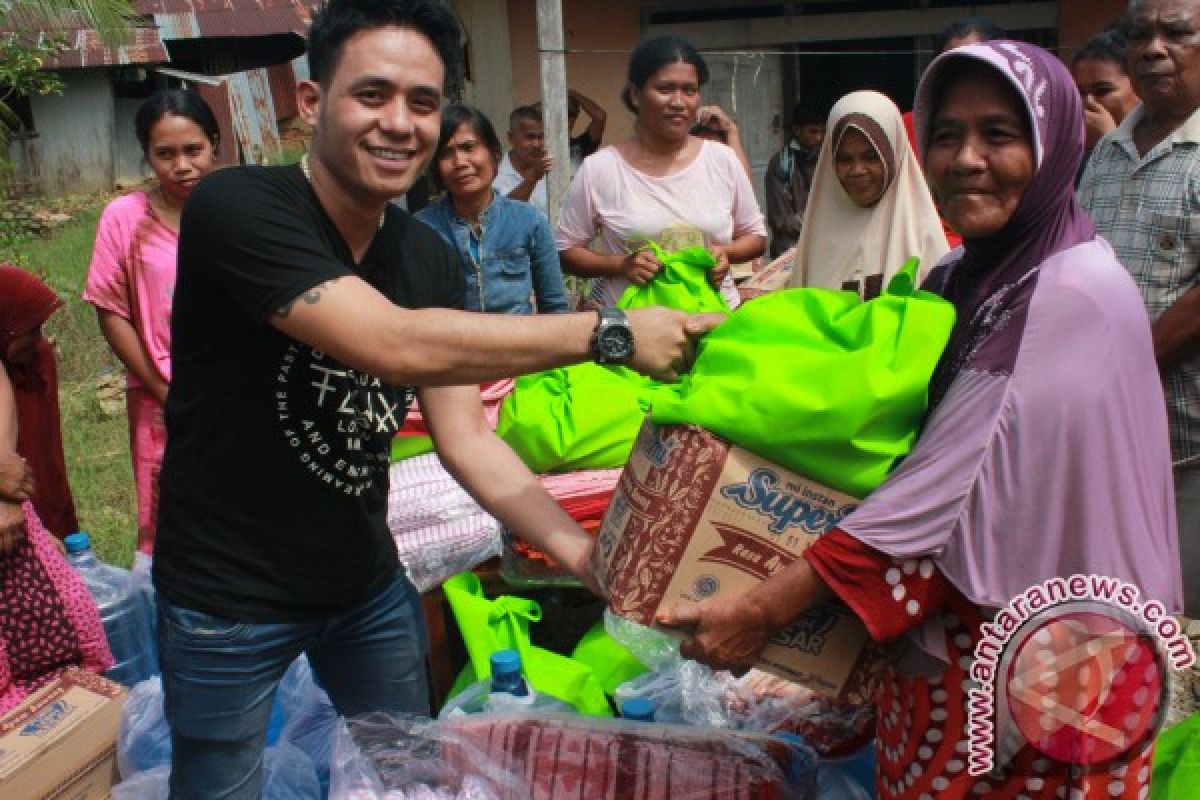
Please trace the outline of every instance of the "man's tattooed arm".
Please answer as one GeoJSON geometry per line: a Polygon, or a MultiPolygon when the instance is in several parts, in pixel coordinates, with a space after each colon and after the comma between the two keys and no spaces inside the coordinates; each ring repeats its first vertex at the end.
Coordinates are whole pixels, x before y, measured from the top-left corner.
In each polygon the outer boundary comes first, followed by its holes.
{"type": "Polygon", "coordinates": [[[326,281],[300,294],[293,298],[284,305],[276,309],[274,313],[276,317],[287,318],[297,303],[302,302],[308,305],[315,305],[320,299],[324,290],[337,279],[326,281]]]}

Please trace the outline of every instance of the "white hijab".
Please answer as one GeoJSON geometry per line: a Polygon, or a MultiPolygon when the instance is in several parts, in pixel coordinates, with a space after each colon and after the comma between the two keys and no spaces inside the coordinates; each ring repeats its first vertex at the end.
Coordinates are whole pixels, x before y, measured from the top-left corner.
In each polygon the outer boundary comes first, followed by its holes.
{"type": "Polygon", "coordinates": [[[949,250],[939,217],[905,131],[901,114],[891,99],[874,91],[857,91],[844,96],[832,109],[828,122],[829,133],[823,144],[815,172],[789,286],[840,289],[846,281],[858,281],[861,288],[866,277],[882,273],[884,287],[910,256],[920,257],[919,279],[923,278],[949,250]],[[872,208],[860,208],[848,195],[835,174],[834,154],[847,129],[855,128],[872,142],[885,164],[887,186],[879,202],[872,208]]]}

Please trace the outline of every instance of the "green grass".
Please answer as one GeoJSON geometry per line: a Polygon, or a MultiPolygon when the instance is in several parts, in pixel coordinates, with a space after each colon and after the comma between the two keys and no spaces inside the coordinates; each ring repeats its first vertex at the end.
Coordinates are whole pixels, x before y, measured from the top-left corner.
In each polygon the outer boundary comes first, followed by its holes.
{"type": "Polygon", "coordinates": [[[96,393],[96,379],[107,373],[122,374],[123,369],[99,331],[93,308],[82,300],[81,294],[91,257],[96,223],[104,201],[100,200],[89,210],[80,213],[48,239],[29,238],[0,245],[0,258],[33,270],[65,300],[65,306],[46,324],[45,333],[54,343],[58,361],[61,417],[65,456],[81,527],[91,534],[96,551],[103,560],[126,567],[131,563],[136,540],[136,501],[129,451],[127,419],[123,407],[116,415],[102,412],[96,393]]]}

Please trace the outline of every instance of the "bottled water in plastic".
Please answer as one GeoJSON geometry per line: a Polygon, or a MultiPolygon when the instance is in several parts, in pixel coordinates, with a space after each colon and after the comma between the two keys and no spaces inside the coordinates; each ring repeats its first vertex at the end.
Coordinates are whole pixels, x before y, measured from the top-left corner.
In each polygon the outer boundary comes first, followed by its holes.
{"type": "Polygon", "coordinates": [[[643,697],[634,697],[624,702],[620,708],[621,717],[627,720],[649,722],[655,722],[656,707],[653,701],[643,697]]]}
{"type": "Polygon", "coordinates": [[[81,575],[98,608],[107,640],[115,662],[107,674],[109,678],[129,687],[157,673],[156,650],[141,597],[134,589],[130,572],[101,562],[91,547],[88,533],[80,532],[67,536],[64,541],[68,561],[81,575]]]}
{"type": "Polygon", "coordinates": [[[529,687],[523,675],[520,655],[516,650],[507,649],[494,652],[490,655],[491,678],[491,688],[488,705],[494,710],[504,707],[533,707],[537,700],[537,696],[529,687]]]}

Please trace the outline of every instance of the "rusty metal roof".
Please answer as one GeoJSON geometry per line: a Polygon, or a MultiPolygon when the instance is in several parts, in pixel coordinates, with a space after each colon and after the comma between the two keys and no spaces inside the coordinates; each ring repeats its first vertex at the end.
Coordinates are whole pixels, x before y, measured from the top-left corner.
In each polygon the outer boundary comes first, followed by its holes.
{"type": "Polygon", "coordinates": [[[210,37],[238,37],[293,33],[303,36],[307,31],[312,14],[319,4],[319,0],[136,0],[135,5],[139,13],[152,15],[163,39],[190,39],[210,37]]]}
{"type": "Polygon", "coordinates": [[[163,40],[215,37],[247,37],[293,33],[305,37],[314,10],[318,7],[320,0],[135,0],[134,5],[141,18],[135,21],[131,41],[116,47],[107,46],[92,29],[70,23],[51,25],[16,8],[0,22],[0,34],[32,36],[42,41],[56,35],[66,37],[67,49],[44,63],[46,68],[75,68],[168,62],[170,58],[163,40]]]}
{"type": "Polygon", "coordinates": [[[158,31],[149,17],[134,21],[130,38],[123,45],[112,47],[103,42],[95,31],[70,18],[53,24],[17,5],[5,16],[0,26],[0,35],[28,37],[44,43],[54,37],[65,38],[66,49],[45,61],[44,66],[50,69],[158,63],[168,61],[168,56],[158,31]]]}
{"type": "Polygon", "coordinates": [[[139,27],[135,29],[131,42],[114,48],[105,45],[95,31],[84,29],[68,32],[68,49],[54,57],[46,60],[45,67],[50,68],[76,68],[136,64],[162,63],[168,61],[169,57],[156,29],[139,27]]]}

